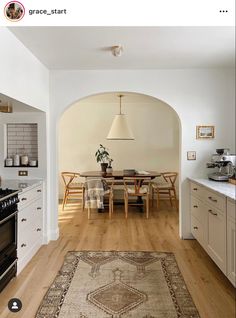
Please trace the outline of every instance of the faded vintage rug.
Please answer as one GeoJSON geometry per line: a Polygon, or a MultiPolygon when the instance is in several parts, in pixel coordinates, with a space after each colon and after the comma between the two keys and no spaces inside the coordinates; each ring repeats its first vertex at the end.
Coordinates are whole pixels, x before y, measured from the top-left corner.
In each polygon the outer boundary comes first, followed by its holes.
{"type": "Polygon", "coordinates": [[[41,318],[125,318],[199,318],[198,312],[187,289],[178,267],[173,253],[155,252],[125,252],[109,251],[105,252],[85,251],[80,251],[76,252],[68,252],[66,256],[62,267],[51,286],[47,292],[41,304],[35,317],[41,318]]]}

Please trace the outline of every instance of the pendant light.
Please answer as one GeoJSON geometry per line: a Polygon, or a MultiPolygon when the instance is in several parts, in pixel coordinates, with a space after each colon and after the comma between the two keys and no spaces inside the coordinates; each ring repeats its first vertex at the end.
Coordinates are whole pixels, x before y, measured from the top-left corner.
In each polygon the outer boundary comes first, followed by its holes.
{"type": "Polygon", "coordinates": [[[120,99],[120,110],[119,114],[116,115],[113,121],[112,125],[108,134],[107,139],[112,140],[134,140],[134,137],[132,131],[129,126],[127,120],[126,115],[121,113],[121,100],[123,96],[124,95],[118,95],[118,96],[120,99]]]}

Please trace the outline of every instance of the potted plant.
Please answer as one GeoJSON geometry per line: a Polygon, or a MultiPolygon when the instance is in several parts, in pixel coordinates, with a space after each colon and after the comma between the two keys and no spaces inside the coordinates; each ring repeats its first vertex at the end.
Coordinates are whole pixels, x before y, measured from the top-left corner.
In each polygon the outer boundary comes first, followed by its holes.
{"type": "Polygon", "coordinates": [[[101,163],[101,170],[104,172],[106,172],[107,166],[108,168],[108,163],[110,158],[109,157],[108,149],[101,144],[100,143],[99,149],[96,151],[95,156],[98,163],[101,163]]]}

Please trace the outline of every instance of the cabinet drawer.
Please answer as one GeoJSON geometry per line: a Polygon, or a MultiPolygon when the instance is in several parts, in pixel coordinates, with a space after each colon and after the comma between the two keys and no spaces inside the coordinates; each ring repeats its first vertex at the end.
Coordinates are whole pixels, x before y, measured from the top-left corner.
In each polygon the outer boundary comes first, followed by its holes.
{"type": "Polygon", "coordinates": [[[191,192],[191,194],[200,198],[202,198],[203,192],[203,187],[195,183],[191,182],[190,186],[191,192]]]}
{"type": "Polygon", "coordinates": [[[207,203],[213,207],[218,209],[225,213],[226,209],[226,197],[219,195],[212,191],[210,191],[206,189],[205,188],[203,193],[206,203],[207,203]]]}
{"type": "Polygon", "coordinates": [[[195,196],[191,195],[191,215],[193,215],[197,220],[203,224],[206,224],[207,220],[207,214],[205,210],[204,204],[197,198],[195,196]]]}
{"type": "Polygon", "coordinates": [[[19,201],[18,205],[19,209],[22,208],[28,204],[30,202],[38,197],[42,196],[42,184],[39,185],[27,191],[23,191],[23,192],[19,194],[19,201]]]}
{"type": "Polygon", "coordinates": [[[31,248],[32,243],[30,239],[30,237],[28,231],[24,231],[26,232],[22,232],[19,236],[18,234],[17,251],[17,256],[19,260],[23,258],[29,251],[31,248]]]}
{"type": "Polygon", "coordinates": [[[191,232],[192,234],[203,247],[205,248],[206,243],[205,245],[204,234],[204,229],[201,223],[192,215],[191,218],[191,232]]]}
{"type": "Polygon", "coordinates": [[[236,201],[235,201],[228,199],[227,200],[227,217],[231,218],[234,221],[236,221],[236,201]]]}

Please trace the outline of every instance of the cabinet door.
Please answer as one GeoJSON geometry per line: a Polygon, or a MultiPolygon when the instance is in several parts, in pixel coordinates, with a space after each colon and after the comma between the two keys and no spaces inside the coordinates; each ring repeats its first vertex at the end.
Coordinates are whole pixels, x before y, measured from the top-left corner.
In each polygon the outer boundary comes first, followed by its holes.
{"type": "Polygon", "coordinates": [[[208,232],[207,249],[209,254],[215,262],[224,273],[226,273],[226,218],[225,214],[222,214],[219,210],[212,208],[209,205],[208,210],[208,232]]]}
{"type": "Polygon", "coordinates": [[[235,261],[236,255],[236,230],[235,221],[232,219],[228,218],[227,221],[227,276],[234,286],[236,286],[236,259],[235,261]]]}

